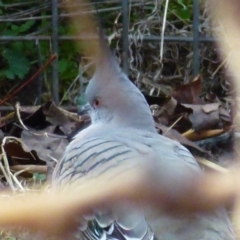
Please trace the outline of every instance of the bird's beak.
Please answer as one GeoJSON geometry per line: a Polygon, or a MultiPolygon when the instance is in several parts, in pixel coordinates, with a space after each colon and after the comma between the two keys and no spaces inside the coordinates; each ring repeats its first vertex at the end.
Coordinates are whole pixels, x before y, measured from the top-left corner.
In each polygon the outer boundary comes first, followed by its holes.
{"type": "Polygon", "coordinates": [[[78,115],[84,115],[89,114],[89,113],[91,109],[91,105],[88,103],[86,104],[79,109],[78,111],[78,115]]]}

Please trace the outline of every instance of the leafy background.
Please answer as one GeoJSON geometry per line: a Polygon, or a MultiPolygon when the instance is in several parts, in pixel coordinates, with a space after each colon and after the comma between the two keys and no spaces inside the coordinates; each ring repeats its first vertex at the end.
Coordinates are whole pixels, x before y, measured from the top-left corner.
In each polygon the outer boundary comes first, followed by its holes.
{"type": "MultiPolygon", "coordinates": [[[[130,46],[130,77],[142,90],[151,95],[170,95],[173,87],[183,83],[187,83],[193,79],[192,72],[192,43],[165,42],[163,50],[163,61],[159,60],[160,42],[142,41],[138,34],[160,36],[161,32],[165,1],[147,1],[131,0],[130,5],[130,19],[129,34],[133,37],[129,38],[130,46]]],[[[50,57],[52,50],[51,41],[0,41],[0,97],[4,98],[12,89],[26,81],[50,57]]],[[[25,1],[7,0],[0,2],[0,28],[1,36],[6,36],[51,35],[52,31],[51,24],[51,1],[25,1]],[[6,19],[18,20],[25,17],[26,21],[6,21],[6,19]],[[37,19],[34,17],[42,17],[37,19]]],[[[86,68],[86,63],[80,51],[75,46],[73,41],[60,41],[59,46],[59,78],[61,103],[75,103],[81,87],[78,81],[73,82],[81,70],[86,68]]],[[[204,83],[203,95],[210,92],[224,98],[229,95],[229,85],[221,68],[218,69],[220,62],[217,56],[215,44],[205,43],[200,46],[200,70],[204,83]]],[[[107,34],[112,37],[111,44],[121,64],[122,56],[122,44],[121,40],[122,28],[121,1],[110,0],[112,1],[92,1],[98,10],[107,34]]],[[[169,3],[168,9],[165,36],[192,36],[192,15],[193,11],[192,0],[174,0],[169,3]]],[[[8,103],[18,100],[24,104],[34,104],[51,99],[52,68],[48,67],[43,74],[39,77],[16,97],[8,103]],[[43,87],[39,83],[43,78],[43,87]]],[[[207,15],[206,6],[202,4],[199,31],[201,36],[211,36],[212,32],[207,15]]],[[[59,27],[58,31],[60,36],[73,36],[74,32],[66,17],[59,17],[59,27]]],[[[81,8],[81,4],[78,0],[73,3],[72,11],[76,12],[77,7],[81,8]]],[[[60,14],[65,13],[61,0],[58,5],[60,14]]]]}

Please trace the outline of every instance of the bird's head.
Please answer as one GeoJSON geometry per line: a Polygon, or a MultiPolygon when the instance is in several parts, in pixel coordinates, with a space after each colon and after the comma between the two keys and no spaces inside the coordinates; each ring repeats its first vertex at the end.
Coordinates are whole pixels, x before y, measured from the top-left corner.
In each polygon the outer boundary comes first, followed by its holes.
{"type": "Polygon", "coordinates": [[[94,75],[88,85],[85,93],[89,108],[89,113],[91,117],[92,123],[104,123],[114,125],[121,127],[127,127],[142,128],[155,131],[154,122],[148,105],[144,97],[137,87],[131,82],[125,73],[123,73],[117,61],[111,52],[105,41],[100,37],[100,46],[101,50],[98,57],[96,70],[94,75]]]}

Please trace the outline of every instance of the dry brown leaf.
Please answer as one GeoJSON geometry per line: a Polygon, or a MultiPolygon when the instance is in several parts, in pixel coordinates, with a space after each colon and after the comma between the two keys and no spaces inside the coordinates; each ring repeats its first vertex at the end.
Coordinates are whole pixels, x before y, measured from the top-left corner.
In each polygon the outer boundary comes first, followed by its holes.
{"type": "Polygon", "coordinates": [[[226,122],[230,122],[231,123],[232,122],[232,118],[229,112],[230,111],[228,111],[224,108],[221,106],[219,108],[219,115],[220,119],[224,120],[226,122]]]}
{"type": "Polygon", "coordinates": [[[22,164],[24,165],[26,164],[43,165],[46,163],[42,161],[41,161],[34,152],[31,152],[31,150],[27,148],[19,142],[17,141],[7,141],[5,145],[4,144],[4,148],[8,156],[9,165],[11,166],[16,165],[22,164]]]}
{"type": "Polygon", "coordinates": [[[72,113],[65,110],[57,106],[52,102],[49,102],[43,106],[42,107],[43,112],[46,116],[46,120],[55,126],[61,126],[63,131],[66,135],[69,135],[75,128],[76,122],[79,122],[80,120],[77,114],[78,113],[72,113]]]}
{"type": "Polygon", "coordinates": [[[198,104],[202,104],[203,102],[199,97],[200,93],[202,89],[202,83],[201,76],[199,75],[195,77],[193,81],[187,84],[178,86],[173,90],[172,97],[174,97],[179,103],[198,104]]]}
{"type": "Polygon", "coordinates": [[[177,105],[177,102],[172,96],[166,104],[164,104],[164,105],[161,109],[160,111],[164,111],[167,112],[168,116],[172,116],[174,113],[175,109],[177,105]]]}
{"type": "Polygon", "coordinates": [[[173,98],[171,97],[166,100],[164,105],[161,108],[160,106],[155,104],[150,106],[150,110],[152,111],[152,114],[156,121],[161,123],[165,125],[168,125],[170,119],[173,115],[175,111],[176,105],[177,107],[177,101],[173,98]]]}
{"type": "Polygon", "coordinates": [[[33,114],[41,108],[41,106],[29,106],[31,107],[27,106],[29,107],[23,106],[21,106],[20,109],[20,111],[26,113],[30,115],[33,114]]]}
{"type": "Polygon", "coordinates": [[[160,123],[166,126],[170,126],[176,122],[174,121],[178,121],[178,123],[173,126],[178,130],[180,125],[180,128],[183,128],[183,131],[191,127],[191,124],[187,117],[189,114],[193,112],[193,110],[182,105],[178,103],[177,103],[175,99],[171,97],[171,98],[168,99],[164,105],[160,107],[159,105],[151,105],[150,108],[152,112],[152,114],[155,120],[155,122],[160,123]],[[182,119],[179,121],[177,120],[180,118],[182,119]]]}
{"type": "Polygon", "coordinates": [[[214,111],[218,111],[219,107],[219,103],[212,103],[208,104],[202,105],[201,104],[203,112],[207,114],[213,112],[214,111]]]}
{"type": "Polygon", "coordinates": [[[68,144],[69,143],[67,139],[62,137],[63,136],[54,135],[52,136],[48,133],[52,133],[54,131],[55,127],[51,126],[42,131],[35,131],[34,134],[29,131],[25,130],[23,130],[21,135],[21,139],[25,144],[31,151],[35,150],[39,158],[45,161],[51,161],[54,157],[54,159],[59,160],[62,156],[65,149],[68,144]]]}
{"type": "Polygon", "coordinates": [[[183,104],[182,105],[193,110],[193,113],[189,115],[189,118],[192,124],[192,128],[196,130],[197,132],[208,129],[214,128],[218,128],[219,118],[219,113],[217,108],[214,112],[211,104],[210,103],[212,112],[206,113],[203,110],[203,106],[201,105],[183,104]]]}

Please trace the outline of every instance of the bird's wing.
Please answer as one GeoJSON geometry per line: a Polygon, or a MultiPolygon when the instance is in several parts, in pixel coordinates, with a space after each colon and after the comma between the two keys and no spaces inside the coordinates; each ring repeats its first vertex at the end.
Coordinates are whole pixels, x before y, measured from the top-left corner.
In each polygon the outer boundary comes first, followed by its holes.
{"type": "MultiPolygon", "coordinates": [[[[84,139],[77,137],[70,143],[62,159],[59,163],[55,171],[53,180],[56,186],[65,186],[76,182],[80,179],[87,180],[102,178],[106,177],[106,182],[123,174],[129,174],[131,169],[139,166],[144,162],[143,166],[151,165],[154,174],[160,174],[166,185],[171,187],[173,192],[178,190],[179,180],[193,175],[202,173],[196,161],[189,151],[180,144],[157,134],[141,132],[132,130],[132,132],[125,131],[109,131],[104,134],[96,134],[103,137],[92,137],[84,139]]],[[[159,239],[191,239],[187,237],[197,236],[195,239],[205,239],[205,236],[209,236],[208,240],[219,239],[235,239],[231,235],[231,226],[224,211],[220,210],[210,214],[211,215],[200,214],[189,218],[184,216],[180,217],[172,216],[164,213],[159,215],[149,222],[145,220],[145,216],[142,211],[136,210],[134,207],[123,204],[121,208],[115,206],[110,210],[96,210],[82,222],[79,233],[81,238],[92,239],[106,238],[107,239],[152,239],[155,235],[159,239]]]]}
{"type": "Polygon", "coordinates": [[[193,174],[201,173],[200,167],[190,152],[180,144],[165,137],[157,134],[150,133],[143,131],[129,129],[129,131],[125,129],[114,130],[110,129],[102,132],[96,132],[96,136],[86,136],[85,134],[77,136],[68,146],[63,157],[58,164],[54,172],[53,179],[54,179],[53,183],[59,186],[63,184],[71,184],[77,180],[81,179],[85,180],[104,176],[104,175],[116,177],[119,173],[126,172],[127,175],[127,170],[138,165],[143,162],[149,165],[153,165],[156,173],[166,174],[166,180],[175,177],[177,181],[182,175],[187,177],[193,174]]]}
{"type": "MultiPolygon", "coordinates": [[[[107,177],[106,181],[111,181],[112,178],[118,177],[119,174],[127,174],[127,171],[135,167],[140,156],[137,150],[128,146],[120,141],[112,140],[107,137],[92,137],[81,141],[77,138],[70,143],[62,159],[56,168],[53,178],[53,185],[58,186],[68,186],[79,182],[82,178],[82,182],[92,179],[102,178],[107,177]]],[[[153,239],[153,233],[145,220],[144,213],[137,208],[124,203],[122,206],[115,207],[110,209],[104,210],[94,209],[93,213],[81,219],[79,230],[77,234],[79,238],[88,239],[131,239],[144,239],[148,240],[153,239]]]]}

